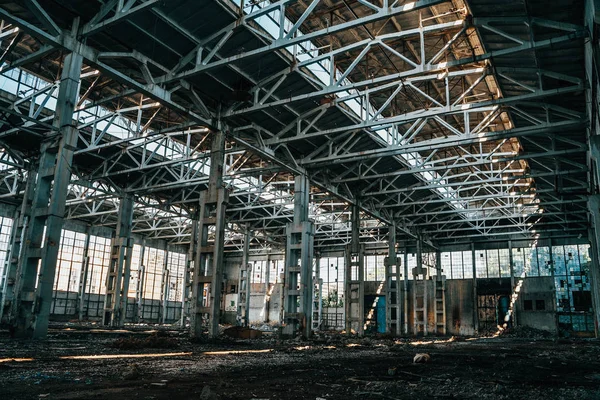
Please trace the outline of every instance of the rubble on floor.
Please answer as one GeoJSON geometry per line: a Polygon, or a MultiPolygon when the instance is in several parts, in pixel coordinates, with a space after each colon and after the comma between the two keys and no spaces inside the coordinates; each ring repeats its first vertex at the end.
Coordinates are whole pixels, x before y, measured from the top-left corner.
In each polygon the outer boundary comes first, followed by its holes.
{"type": "Polygon", "coordinates": [[[84,328],[69,331],[55,330],[46,341],[34,342],[8,339],[8,335],[0,333],[0,399],[75,399],[106,398],[117,400],[134,398],[159,400],[176,398],[249,400],[254,399],[286,400],[315,399],[410,399],[419,398],[504,399],[525,398],[530,400],[579,399],[600,399],[600,344],[593,340],[575,339],[556,341],[549,339],[514,336],[457,338],[394,338],[383,336],[360,338],[322,331],[311,340],[281,340],[272,334],[253,339],[218,338],[211,341],[195,342],[182,332],[165,330],[162,334],[118,333],[120,343],[136,343],[155,337],[177,343],[176,353],[167,348],[129,347],[125,349],[111,346],[115,341],[115,332],[86,333],[84,328]],[[412,363],[417,354],[427,354],[432,358],[428,364],[412,363]]]}

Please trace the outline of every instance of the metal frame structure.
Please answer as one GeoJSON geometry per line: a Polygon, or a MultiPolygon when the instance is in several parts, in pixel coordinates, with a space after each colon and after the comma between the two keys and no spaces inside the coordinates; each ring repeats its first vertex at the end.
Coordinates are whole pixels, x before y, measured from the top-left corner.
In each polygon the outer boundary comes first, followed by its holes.
{"type": "MultiPolygon", "coordinates": [[[[24,251],[9,260],[10,285],[16,285],[19,298],[3,300],[21,322],[19,329],[43,336],[46,328],[29,315],[31,309],[45,318],[56,242],[64,218],[81,220],[95,226],[120,227],[119,198],[133,198],[130,232],[191,247],[187,275],[193,277],[192,295],[198,305],[200,286],[211,282],[211,309],[188,310],[194,321],[208,314],[213,335],[220,301],[220,272],[224,252],[243,252],[248,229],[254,234],[249,253],[288,246],[288,255],[300,249],[301,284],[312,288],[305,256],[315,248],[341,250],[371,243],[422,241],[431,247],[491,239],[500,240],[586,236],[589,226],[588,195],[595,191],[588,145],[592,111],[585,108],[590,92],[591,61],[583,66],[592,22],[574,16],[587,12],[583,6],[566,16],[558,3],[545,9],[527,4],[516,11],[503,4],[490,14],[486,0],[345,1],[339,6],[325,0],[300,1],[178,0],[169,4],[156,0],[107,0],[72,4],[56,0],[6,1],[0,8],[0,73],[6,84],[0,93],[0,201],[24,206],[15,227],[13,251],[23,235],[29,239],[24,251]],[[43,260],[41,284],[34,295],[35,265],[43,260]],[[200,13],[212,17],[191,25],[190,18],[200,13]],[[215,135],[221,137],[219,148],[211,147],[215,135]],[[35,179],[38,184],[33,194],[27,189],[35,179]],[[43,226],[47,227],[43,250],[41,246],[43,226]]],[[[289,307],[290,324],[310,327],[293,306],[289,307]]],[[[311,296],[304,292],[302,311],[308,320],[311,296]]],[[[395,253],[388,267],[400,272],[395,253]]],[[[289,262],[287,275],[297,273],[295,261],[289,262]]],[[[296,297],[296,288],[289,286],[287,298],[296,297]]]]}

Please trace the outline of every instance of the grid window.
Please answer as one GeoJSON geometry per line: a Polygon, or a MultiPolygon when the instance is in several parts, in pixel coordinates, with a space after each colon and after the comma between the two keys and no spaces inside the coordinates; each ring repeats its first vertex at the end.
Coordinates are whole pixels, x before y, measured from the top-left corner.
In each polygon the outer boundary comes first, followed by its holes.
{"type": "Polygon", "coordinates": [[[500,248],[499,253],[500,275],[503,278],[512,276],[510,274],[510,264],[509,249],[501,249],[500,248]]]}
{"type": "Polygon", "coordinates": [[[83,262],[83,258],[86,236],[85,234],[66,230],[62,230],[61,233],[60,247],[54,283],[54,291],[78,292],[83,262]]]}
{"type": "Polygon", "coordinates": [[[169,251],[168,254],[168,262],[167,262],[169,274],[168,273],[167,300],[170,301],[182,301],[183,282],[185,269],[186,254],[169,251]]]}
{"type": "Polygon", "coordinates": [[[475,253],[476,277],[479,278],[488,278],[487,274],[486,255],[485,251],[476,251],[475,253]]]}
{"type": "Polygon", "coordinates": [[[2,284],[2,279],[4,272],[5,265],[7,258],[8,251],[10,243],[10,237],[13,223],[12,219],[5,217],[0,217],[0,284],[2,284]]]}
{"type": "Polygon", "coordinates": [[[489,278],[496,278],[500,277],[500,265],[499,252],[496,248],[492,250],[487,250],[486,253],[487,269],[489,278]]]}
{"type": "Polygon", "coordinates": [[[521,248],[514,248],[512,249],[513,257],[513,272],[515,277],[524,277],[525,270],[524,265],[524,255],[521,248]]]}
{"type": "Polygon", "coordinates": [[[470,251],[463,251],[463,263],[464,279],[472,279],[473,277],[473,261],[472,252],[470,251]]]}
{"type": "Polygon", "coordinates": [[[106,277],[110,261],[111,243],[110,239],[91,235],[89,240],[88,257],[88,275],[86,285],[86,293],[102,295],[106,292],[106,277]]]}
{"type": "Polygon", "coordinates": [[[407,256],[407,263],[408,269],[409,279],[414,279],[413,271],[414,270],[412,269],[417,267],[417,259],[416,254],[410,252],[407,256]]]}
{"type": "Polygon", "coordinates": [[[132,259],[130,269],[130,281],[128,291],[128,297],[135,298],[140,279],[140,274],[142,263],[142,257],[143,247],[138,244],[134,244],[132,252],[132,259]]]}
{"type": "Polygon", "coordinates": [[[370,255],[369,256],[365,256],[365,281],[376,281],[376,256],[370,255]]]}
{"type": "Polygon", "coordinates": [[[550,256],[549,247],[537,247],[537,256],[539,272],[539,276],[551,276],[552,274],[550,260],[550,256]]]}
{"type": "Polygon", "coordinates": [[[447,278],[452,278],[452,270],[451,265],[452,267],[451,258],[451,253],[447,252],[443,252],[442,254],[441,252],[441,262],[442,274],[446,274],[447,278]]]}
{"type": "Polygon", "coordinates": [[[150,247],[145,247],[143,279],[144,283],[143,288],[143,298],[148,299],[159,300],[161,297],[161,286],[165,257],[165,251],[163,250],[150,247]]]}

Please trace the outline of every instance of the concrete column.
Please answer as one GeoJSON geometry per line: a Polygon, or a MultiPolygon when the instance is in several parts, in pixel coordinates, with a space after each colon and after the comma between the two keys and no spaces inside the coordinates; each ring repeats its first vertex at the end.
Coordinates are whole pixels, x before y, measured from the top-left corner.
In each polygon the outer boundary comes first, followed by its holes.
{"type": "Polygon", "coordinates": [[[190,236],[190,242],[188,252],[186,256],[186,261],[183,282],[180,326],[185,328],[186,322],[190,315],[190,306],[192,289],[193,271],[194,261],[196,258],[198,231],[198,216],[196,215],[192,217],[190,236]]]}
{"type": "Polygon", "coordinates": [[[170,272],[168,263],[168,259],[169,253],[168,244],[165,243],[165,256],[163,268],[162,280],[161,309],[160,319],[160,323],[165,324],[167,311],[168,309],[169,283],[170,272]]]}
{"type": "Polygon", "coordinates": [[[138,267],[136,287],[135,294],[135,307],[134,318],[135,322],[140,322],[143,317],[143,304],[144,284],[146,263],[144,262],[146,248],[145,244],[145,240],[142,240],[140,247],[140,253],[139,257],[140,263],[138,267]]]}
{"type": "Polygon", "coordinates": [[[127,195],[120,199],[117,225],[115,233],[115,237],[112,241],[112,247],[111,258],[106,280],[106,288],[103,324],[115,327],[124,325],[126,314],[126,306],[129,286],[131,263],[133,248],[133,242],[131,235],[134,203],[133,196],[127,195]]]}
{"type": "Polygon", "coordinates": [[[322,318],[322,297],[323,281],[320,277],[320,252],[315,255],[315,272],[313,282],[313,288],[316,288],[317,292],[317,296],[313,301],[313,329],[320,330],[322,318]]]}
{"type": "Polygon", "coordinates": [[[27,178],[25,185],[22,204],[15,214],[12,227],[10,247],[7,256],[2,282],[0,282],[2,289],[2,296],[0,299],[0,324],[4,319],[11,320],[11,311],[16,292],[15,287],[17,282],[19,263],[22,257],[22,247],[27,235],[28,227],[31,216],[31,205],[35,188],[37,172],[32,168],[27,173],[27,178]]]}
{"type": "Polygon", "coordinates": [[[73,113],[79,97],[80,79],[82,56],[74,53],[66,55],[63,66],[53,126],[56,130],[55,134],[48,135],[46,140],[42,143],[36,187],[33,197],[30,223],[18,270],[15,291],[14,311],[11,316],[11,325],[17,337],[46,338],[47,332],[55,273],[65,210],[65,206],[70,179],[73,155],[77,145],[78,131],[73,121],[73,113]]]}
{"type": "Polygon", "coordinates": [[[225,134],[222,130],[211,133],[211,162],[208,188],[200,194],[197,252],[194,264],[193,285],[193,311],[191,315],[191,336],[200,337],[206,328],[210,337],[216,337],[219,333],[219,324],[221,308],[225,230],[226,226],[225,212],[228,201],[228,194],[223,184],[225,152],[225,134]],[[215,226],[215,242],[209,241],[209,226],[215,226]]]}
{"type": "Polygon", "coordinates": [[[81,268],[79,290],[78,297],[79,295],[78,310],[78,318],[80,322],[84,320],[84,314],[85,302],[84,300],[86,292],[86,283],[88,278],[89,268],[89,253],[90,235],[88,227],[86,234],[84,245],[83,259],[81,268]]]}
{"type": "Polygon", "coordinates": [[[360,212],[359,205],[352,205],[351,236],[351,240],[350,244],[346,246],[346,268],[345,291],[345,303],[346,333],[350,335],[353,331],[361,337],[364,333],[364,249],[360,242],[360,212]]]}
{"type": "Polygon", "coordinates": [[[405,335],[409,335],[409,326],[408,322],[409,318],[408,299],[408,249],[409,248],[405,247],[404,252],[404,268],[403,272],[404,276],[403,283],[404,283],[403,288],[403,300],[404,316],[403,320],[404,327],[403,331],[405,335]]]}
{"type": "MultiPolygon", "coordinates": [[[[511,292],[514,296],[516,285],[516,279],[514,272],[514,264],[513,253],[512,240],[508,240],[509,256],[509,263],[511,283],[511,292]]],[[[511,317],[513,326],[517,326],[517,318],[516,311],[517,307],[516,302],[512,307],[512,312],[511,317]]]]}
{"type": "Polygon", "coordinates": [[[473,319],[474,329],[476,333],[479,331],[478,308],[478,299],[476,270],[475,247],[474,243],[471,243],[472,261],[473,286],[473,294],[472,292],[474,308],[473,309],[473,319]]]}
{"type": "Polygon", "coordinates": [[[592,219],[592,228],[589,229],[589,237],[591,245],[591,253],[592,264],[590,268],[590,279],[592,296],[596,330],[596,337],[600,336],[598,327],[600,323],[600,245],[599,241],[600,235],[600,195],[588,196],[588,207],[590,211],[592,219]]]}
{"type": "Polygon", "coordinates": [[[286,236],[287,234],[284,282],[284,325],[282,333],[286,335],[294,335],[299,332],[308,339],[312,333],[312,320],[313,288],[312,269],[314,232],[314,224],[308,219],[310,196],[310,184],[306,175],[299,175],[295,177],[294,196],[294,221],[286,225],[286,236]]]}
{"type": "Polygon", "coordinates": [[[416,336],[420,333],[419,325],[422,325],[422,332],[425,337],[428,333],[428,298],[427,281],[428,269],[423,268],[422,242],[422,238],[419,236],[416,242],[416,267],[413,274],[414,277],[413,282],[413,331],[416,336]],[[419,297],[423,298],[419,303],[419,297]],[[422,275],[423,279],[419,279],[422,275]]]}
{"type": "Polygon", "coordinates": [[[237,318],[241,326],[249,326],[250,299],[251,293],[251,283],[252,267],[249,261],[249,255],[250,233],[247,227],[244,228],[244,239],[242,253],[242,259],[240,267],[240,272],[238,286],[238,297],[237,318]]]}
{"type": "Polygon", "coordinates": [[[388,255],[385,260],[386,276],[385,286],[386,300],[386,331],[390,334],[397,336],[401,334],[401,324],[402,306],[400,286],[400,280],[401,276],[400,271],[401,264],[400,260],[397,256],[396,247],[396,226],[393,224],[389,226],[388,241],[388,255]]]}

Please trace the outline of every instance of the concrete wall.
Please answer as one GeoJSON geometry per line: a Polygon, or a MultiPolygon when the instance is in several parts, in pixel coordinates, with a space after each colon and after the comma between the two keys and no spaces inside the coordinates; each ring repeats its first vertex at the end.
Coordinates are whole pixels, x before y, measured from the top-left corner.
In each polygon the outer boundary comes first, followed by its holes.
{"type": "Polygon", "coordinates": [[[474,309],[476,305],[473,300],[473,279],[463,279],[459,280],[446,280],[446,325],[447,333],[453,335],[471,335],[475,334],[474,323],[474,309]]]}
{"type": "Polygon", "coordinates": [[[557,333],[556,316],[556,308],[554,292],[554,279],[551,277],[528,277],[524,280],[517,303],[516,312],[517,324],[520,326],[527,326],[548,331],[553,333],[557,333]],[[543,300],[545,305],[544,309],[537,309],[536,304],[537,300],[543,300]],[[525,310],[525,301],[532,301],[533,310],[525,310]]]}

